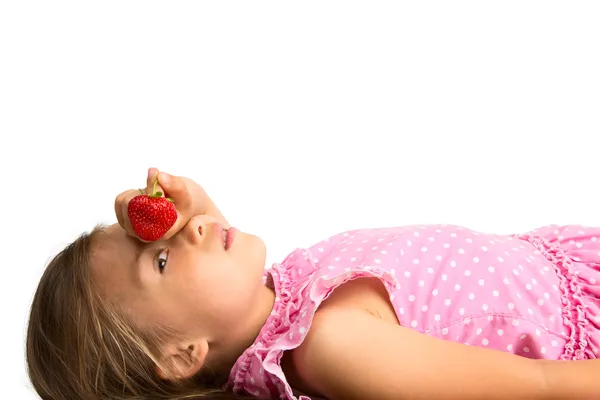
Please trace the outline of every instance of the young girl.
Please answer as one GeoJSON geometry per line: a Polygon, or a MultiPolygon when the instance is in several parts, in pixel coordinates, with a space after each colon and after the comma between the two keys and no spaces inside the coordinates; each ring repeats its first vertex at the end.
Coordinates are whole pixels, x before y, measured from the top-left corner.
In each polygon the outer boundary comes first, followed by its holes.
{"type": "Polygon", "coordinates": [[[32,306],[27,337],[27,360],[33,385],[43,399],[168,399],[229,398],[245,395],[263,399],[583,399],[600,398],[600,240],[600,229],[577,226],[550,226],[519,235],[486,234],[455,226],[417,226],[355,230],[335,235],[305,249],[295,249],[280,263],[265,271],[265,246],[258,237],[233,229],[199,185],[190,180],[150,169],[147,184],[150,189],[156,178],[178,209],[178,221],[160,241],[147,243],[136,238],[127,216],[127,205],[139,190],[126,191],[115,198],[117,225],[96,227],[91,233],[83,234],[53,259],[41,279],[32,306]]]}

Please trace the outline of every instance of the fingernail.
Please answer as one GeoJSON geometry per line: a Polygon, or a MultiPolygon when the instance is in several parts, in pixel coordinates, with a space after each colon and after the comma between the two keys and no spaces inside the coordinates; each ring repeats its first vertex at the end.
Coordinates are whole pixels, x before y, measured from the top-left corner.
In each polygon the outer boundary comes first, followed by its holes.
{"type": "Polygon", "coordinates": [[[167,185],[170,184],[171,180],[171,176],[169,174],[162,172],[160,172],[158,177],[159,183],[163,185],[167,185]]]}
{"type": "Polygon", "coordinates": [[[151,178],[153,173],[154,168],[152,167],[151,166],[148,170],[148,178],[151,178]]]}

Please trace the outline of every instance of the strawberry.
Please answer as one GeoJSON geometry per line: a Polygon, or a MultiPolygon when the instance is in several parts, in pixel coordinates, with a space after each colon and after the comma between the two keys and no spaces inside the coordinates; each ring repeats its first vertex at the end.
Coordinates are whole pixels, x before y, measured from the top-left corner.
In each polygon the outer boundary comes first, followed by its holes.
{"type": "Polygon", "coordinates": [[[162,197],[163,192],[157,192],[156,187],[158,182],[158,178],[154,184],[152,194],[148,195],[142,193],[131,200],[128,205],[128,216],[134,231],[139,238],[146,241],[154,241],[158,240],[175,224],[177,217],[177,212],[172,199],[168,198],[162,197]]]}

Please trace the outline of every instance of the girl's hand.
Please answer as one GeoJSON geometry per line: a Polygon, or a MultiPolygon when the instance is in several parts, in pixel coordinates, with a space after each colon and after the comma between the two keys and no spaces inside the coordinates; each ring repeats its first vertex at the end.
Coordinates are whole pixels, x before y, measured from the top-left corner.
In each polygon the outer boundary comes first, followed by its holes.
{"type": "MultiPolygon", "coordinates": [[[[177,219],[175,223],[160,240],[167,240],[181,230],[194,215],[210,215],[216,218],[224,228],[229,228],[229,225],[211,200],[206,194],[201,186],[189,179],[184,177],[170,175],[164,172],[160,172],[155,168],[150,168],[148,171],[145,194],[151,194],[153,190],[156,179],[158,179],[158,184],[155,191],[162,191],[164,196],[169,197],[173,200],[177,213],[177,219]]],[[[140,195],[140,190],[128,190],[118,195],[115,200],[115,211],[119,224],[132,236],[137,237],[128,218],[127,209],[129,203],[135,196],[140,195]]]]}

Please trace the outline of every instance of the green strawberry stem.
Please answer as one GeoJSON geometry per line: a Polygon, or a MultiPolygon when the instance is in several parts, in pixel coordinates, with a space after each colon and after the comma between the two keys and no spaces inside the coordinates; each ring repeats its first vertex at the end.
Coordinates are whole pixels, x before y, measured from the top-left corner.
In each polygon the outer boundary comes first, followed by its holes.
{"type": "MultiPolygon", "coordinates": [[[[161,197],[163,194],[163,192],[159,191],[157,193],[156,189],[158,184],[158,176],[154,183],[152,193],[149,197],[158,198],[156,197],[161,197]]],[[[167,198],[165,199],[171,202],[174,203],[174,200],[171,198],[167,198]]]]}

